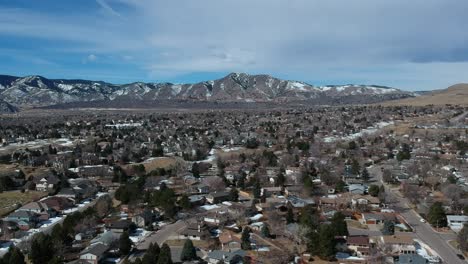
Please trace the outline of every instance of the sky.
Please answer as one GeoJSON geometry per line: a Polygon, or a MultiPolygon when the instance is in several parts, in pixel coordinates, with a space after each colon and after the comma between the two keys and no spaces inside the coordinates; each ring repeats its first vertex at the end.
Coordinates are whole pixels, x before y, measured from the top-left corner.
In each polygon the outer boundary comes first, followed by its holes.
{"type": "Polygon", "coordinates": [[[0,73],[19,76],[40,75],[51,78],[103,80],[114,83],[126,83],[134,81],[188,83],[220,78],[231,72],[243,72],[251,74],[267,74],[284,79],[304,81],[314,85],[355,83],[385,85],[408,90],[428,90],[445,88],[455,83],[468,82],[468,1],[463,0],[274,0],[18,0],[0,0],[0,73]]]}

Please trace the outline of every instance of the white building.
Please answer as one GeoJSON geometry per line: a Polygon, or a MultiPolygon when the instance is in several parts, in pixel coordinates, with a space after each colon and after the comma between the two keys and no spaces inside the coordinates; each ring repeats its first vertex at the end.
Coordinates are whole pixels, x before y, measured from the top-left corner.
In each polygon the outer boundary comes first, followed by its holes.
{"type": "Polygon", "coordinates": [[[447,215],[447,223],[450,228],[455,232],[458,232],[463,228],[464,224],[468,224],[468,216],[460,215],[447,215]]]}

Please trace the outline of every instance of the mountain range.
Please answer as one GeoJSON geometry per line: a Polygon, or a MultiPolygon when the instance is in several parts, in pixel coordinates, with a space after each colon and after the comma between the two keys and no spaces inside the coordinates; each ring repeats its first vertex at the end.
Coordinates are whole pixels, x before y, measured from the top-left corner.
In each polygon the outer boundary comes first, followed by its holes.
{"type": "Polygon", "coordinates": [[[0,111],[11,112],[26,108],[73,104],[91,102],[98,102],[104,106],[110,102],[116,101],[120,102],[151,101],[157,102],[164,101],[213,102],[239,102],[246,103],[257,102],[280,103],[303,101],[308,101],[312,104],[332,104],[344,101],[348,103],[372,103],[395,99],[414,97],[416,94],[385,86],[371,85],[357,85],[353,84],[317,86],[297,81],[282,80],[268,75],[251,75],[243,73],[232,73],[220,79],[191,84],[151,83],[136,82],[127,84],[113,84],[101,81],[57,79],[50,79],[40,76],[34,76],[18,77],[6,75],[0,75],[0,111]]]}

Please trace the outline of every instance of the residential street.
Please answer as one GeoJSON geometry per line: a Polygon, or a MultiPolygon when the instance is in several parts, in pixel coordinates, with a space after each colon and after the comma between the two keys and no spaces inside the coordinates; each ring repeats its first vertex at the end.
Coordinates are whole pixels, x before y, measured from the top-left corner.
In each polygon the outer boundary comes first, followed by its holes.
{"type": "Polygon", "coordinates": [[[374,176],[376,181],[385,186],[385,191],[390,200],[395,202],[389,206],[401,214],[413,229],[417,238],[418,238],[425,243],[439,254],[443,261],[443,263],[455,264],[459,263],[462,264],[467,262],[459,259],[455,254],[460,254],[460,251],[456,250],[449,245],[447,241],[456,239],[456,234],[452,233],[441,234],[434,231],[428,223],[423,223],[420,221],[421,217],[408,205],[408,201],[393,189],[383,183],[381,167],[385,167],[386,166],[379,165],[368,169],[370,174],[374,176]]]}

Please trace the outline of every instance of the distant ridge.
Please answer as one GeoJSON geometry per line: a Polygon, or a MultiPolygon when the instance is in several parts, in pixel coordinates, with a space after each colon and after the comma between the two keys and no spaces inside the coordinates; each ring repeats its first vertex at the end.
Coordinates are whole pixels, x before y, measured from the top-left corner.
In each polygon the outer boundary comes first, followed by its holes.
{"type": "Polygon", "coordinates": [[[459,83],[451,86],[445,89],[432,91],[433,92],[427,92],[417,97],[398,100],[382,103],[385,105],[411,105],[415,106],[436,105],[445,105],[449,104],[456,105],[464,105],[468,106],[468,83],[459,83]]]}
{"type": "Polygon", "coordinates": [[[390,87],[375,85],[357,85],[353,84],[343,85],[316,86],[303,82],[278,79],[269,75],[251,75],[243,73],[231,73],[223,78],[191,84],[151,83],[136,82],[127,84],[117,85],[101,81],[81,80],[51,79],[36,75],[23,77],[18,77],[6,75],[0,75],[0,99],[13,107],[21,108],[40,107],[56,105],[65,105],[71,103],[76,104],[88,102],[99,102],[103,104],[114,101],[124,102],[143,101],[168,101],[175,100],[179,101],[233,102],[256,103],[254,102],[284,103],[300,101],[309,101],[313,104],[370,103],[416,96],[415,94],[390,87]]]}

